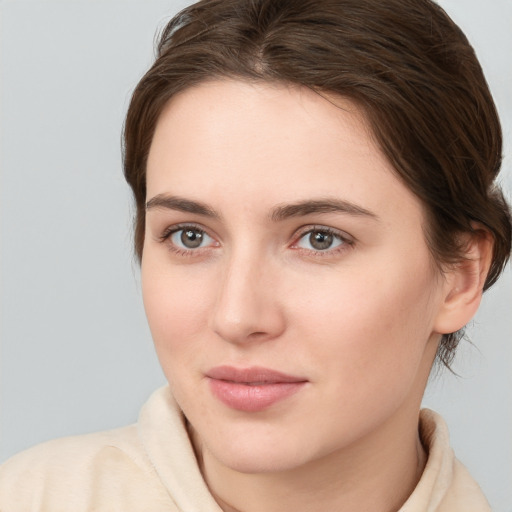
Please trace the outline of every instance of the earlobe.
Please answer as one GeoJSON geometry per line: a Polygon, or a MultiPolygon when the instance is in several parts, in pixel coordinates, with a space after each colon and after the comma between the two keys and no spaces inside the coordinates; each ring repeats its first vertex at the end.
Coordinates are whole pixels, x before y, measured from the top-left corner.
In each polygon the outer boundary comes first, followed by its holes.
{"type": "Polygon", "coordinates": [[[464,235],[467,239],[465,244],[466,248],[463,259],[449,268],[445,273],[444,277],[445,283],[443,291],[443,299],[435,322],[434,329],[438,334],[446,334],[455,332],[464,327],[476,313],[480,303],[486,278],[491,264],[493,244],[493,238],[489,231],[482,226],[475,223],[473,232],[464,235]]]}

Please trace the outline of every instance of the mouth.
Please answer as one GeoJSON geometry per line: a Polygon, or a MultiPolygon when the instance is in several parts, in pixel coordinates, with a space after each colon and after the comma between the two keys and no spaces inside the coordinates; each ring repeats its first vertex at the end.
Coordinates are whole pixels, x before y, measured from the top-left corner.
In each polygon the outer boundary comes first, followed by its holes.
{"type": "Polygon", "coordinates": [[[238,368],[227,366],[219,366],[208,371],[206,376],[209,381],[210,389],[213,395],[225,405],[233,409],[246,412],[256,412],[261,411],[295,394],[305,386],[308,380],[302,377],[290,375],[262,367],[238,368]]]}

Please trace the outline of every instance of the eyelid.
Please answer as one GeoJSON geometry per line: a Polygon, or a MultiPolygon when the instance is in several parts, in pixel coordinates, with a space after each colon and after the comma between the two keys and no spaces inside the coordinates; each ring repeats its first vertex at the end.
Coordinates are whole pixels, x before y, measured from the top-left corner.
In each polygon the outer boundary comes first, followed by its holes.
{"type": "Polygon", "coordinates": [[[204,250],[213,247],[217,247],[221,244],[217,240],[217,238],[201,225],[191,222],[187,222],[185,223],[180,223],[171,225],[165,228],[161,234],[156,239],[161,243],[165,243],[172,252],[181,255],[187,255],[191,256],[200,254],[204,250]],[[187,248],[176,246],[171,240],[172,235],[180,231],[189,229],[195,230],[203,233],[214,241],[209,245],[192,249],[193,248],[187,248]]]}
{"type": "Polygon", "coordinates": [[[299,229],[293,237],[294,241],[291,246],[293,249],[307,252],[315,255],[322,256],[332,255],[334,253],[346,250],[355,244],[355,238],[344,231],[324,225],[311,225],[309,226],[305,226],[299,229]],[[341,240],[343,243],[333,248],[322,250],[307,249],[298,246],[299,241],[306,235],[315,232],[322,232],[327,233],[341,240]]]}
{"type": "Polygon", "coordinates": [[[179,223],[167,226],[157,238],[162,241],[169,238],[172,234],[178,231],[187,229],[191,229],[203,232],[212,238],[214,238],[204,227],[198,224],[191,222],[184,223],[179,223]]]}

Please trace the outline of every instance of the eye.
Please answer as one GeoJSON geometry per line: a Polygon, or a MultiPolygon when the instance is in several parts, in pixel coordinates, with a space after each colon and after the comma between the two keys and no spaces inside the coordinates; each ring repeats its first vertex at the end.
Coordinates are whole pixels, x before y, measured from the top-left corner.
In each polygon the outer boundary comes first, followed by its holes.
{"type": "Polygon", "coordinates": [[[321,251],[325,252],[339,247],[345,244],[350,244],[350,242],[340,234],[328,228],[315,228],[303,234],[295,245],[300,248],[312,251],[321,251]]]}
{"type": "Polygon", "coordinates": [[[176,248],[183,250],[192,250],[197,249],[211,245],[215,242],[209,235],[199,228],[192,226],[187,226],[178,229],[174,229],[168,236],[169,239],[176,248]]]}

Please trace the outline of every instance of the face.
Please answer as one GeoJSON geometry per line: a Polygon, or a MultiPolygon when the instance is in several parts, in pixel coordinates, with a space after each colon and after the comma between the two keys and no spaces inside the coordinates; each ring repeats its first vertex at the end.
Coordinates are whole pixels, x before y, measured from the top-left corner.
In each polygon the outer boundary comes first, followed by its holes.
{"type": "Polygon", "coordinates": [[[424,218],[419,200],[394,176],[391,167],[374,143],[361,111],[347,99],[326,99],[304,88],[219,80],[191,88],[173,98],[160,116],[147,164],[147,221],[142,263],[142,279],[144,303],[159,359],[175,396],[209,458],[222,466],[246,472],[278,471],[296,468],[343,452],[377,434],[387,426],[417,412],[439,338],[435,326],[444,286],[432,263],[422,229],[424,218]]]}

